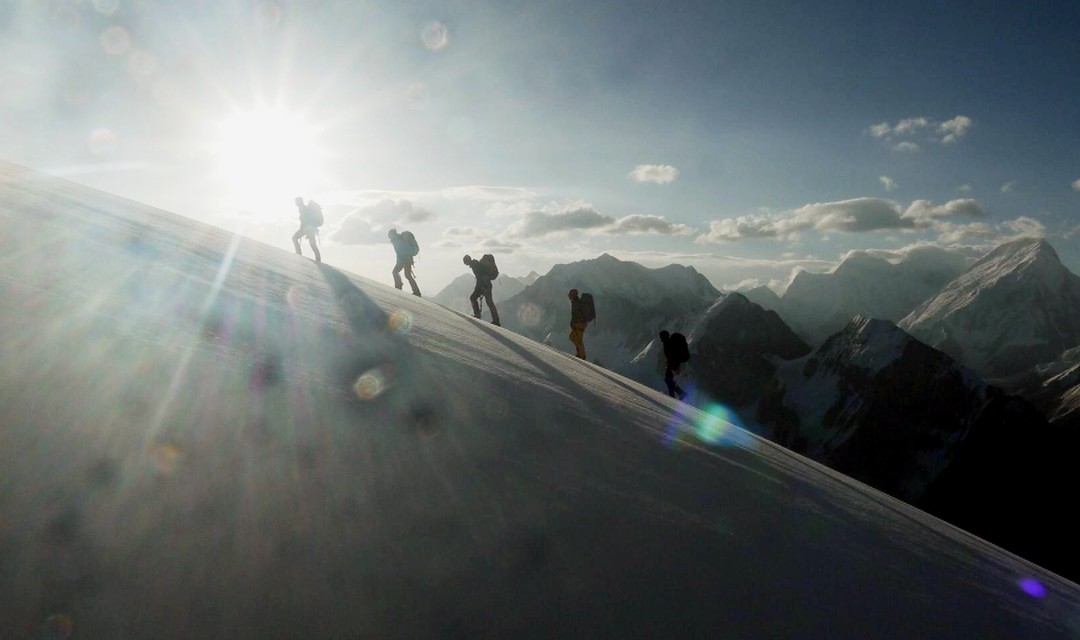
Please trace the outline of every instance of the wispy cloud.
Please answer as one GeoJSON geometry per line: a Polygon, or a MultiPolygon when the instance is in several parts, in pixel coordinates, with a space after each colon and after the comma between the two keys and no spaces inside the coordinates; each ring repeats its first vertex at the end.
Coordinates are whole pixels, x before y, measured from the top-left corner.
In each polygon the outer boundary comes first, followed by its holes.
{"type": "Polygon", "coordinates": [[[886,191],[890,192],[896,189],[898,185],[893,179],[887,176],[879,176],[878,180],[886,191]]]}
{"type": "Polygon", "coordinates": [[[643,183],[667,184],[673,182],[676,178],[678,174],[678,169],[670,165],[663,165],[646,164],[642,165],[637,165],[627,176],[636,182],[643,183]]]}
{"type": "Polygon", "coordinates": [[[872,137],[881,140],[895,150],[910,152],[919,150],[919,145],[910,139],[914,138],[946,145],[954,144],[967,135],[974,125],[974,121],[968,116],[958,115],[950,120],[938,121],[925,117],[903,119],[893,124],[886,122],[868,126],[865,132],[872,137]]]}
{"type": "Polygon", "coordinates": [[[385,230],[396,224],[410,224],[426,222],[434,219],[434,213],[416,205],[412,201],[384,199],[374,204],[358,208],[346,215],[339,227],[328,235],[328,239],[336,243],[351,245],[358,244],[374,244],[386,242],[385,230]]]}
{"type": "Polygon", "coordinates": [[[615,223],[614,217],[604,215],[589,207],[581,207],[570,210],[558,212],[540,211],[536,210],[525,213],[522,219],[512,224],[507,231],[511,237],[535,238],[562,232],[587,230],[611,225],[615,223]]]}
{"type": "Polygon", "coordinates": [[[1077,191],[1080,191],[1080,179],[1078,179],[1071,184],[1072,188],[1077,191]]]}
{"type": "Polygon", "coordinates": [[[963,184],[957,187],[957,191],[964,193],[970,193],[973,191],[973,187],[969,184],[963,184]]]}
{"type": "Polygon", "coordinates": [[[662,235],[693,235],[697,231],[686,225],[672,222],[661,216],[638,214],[618,218],[600,213],[590,206],[579,202],[574,206],[559,210],[554,204],[543,210],[535,210],[527,212],[507,229],[507,235],[511,237],[528,238],[538,238],[558,233],[575,232],[603,233],[615,235],[655,234],[662,235]]]}
{"type": "Polygon", "coordinates": [[[663,216],[636,214],[617,219],[611,227],[604,229],[606,233],[615,235],[634,234],[685,235],[693,235],[697,231],[689,226],[668,221],[663,216]]]}
{"type": "Polygon", "coordinates": [[[784,238],[805,231],[858,233],[887,230],[913,230],[933,227],[939,220],[956,217],[982,217],[986,215],[976,201],[969,199],[960,199],[936,206],[925,200],[916,200],[905,210],[897,202],[875,198],[857,198],[838,202],[809,204],[795,210],[778,215],[755,215],[712,221],[708,232],[699,238],[700,242],[736,241],[746,238],[784,238]]]}
{"type": "Polygon", "coordinates": [[[953,144],[966,135],[969,130],[973,125],[973,121],[968,117],[959,115],[954,118],[939,124],[937,128],[938,133],[942,135],[939,141],[945,144],[953,144]]]}
{"type": "Polygon", "coordinates": [[[1010,193],[1014,192],[1017,185],[1017,181],[1010,181],[1003,184],[1000,188],[1001,193],[1010,193]]]}

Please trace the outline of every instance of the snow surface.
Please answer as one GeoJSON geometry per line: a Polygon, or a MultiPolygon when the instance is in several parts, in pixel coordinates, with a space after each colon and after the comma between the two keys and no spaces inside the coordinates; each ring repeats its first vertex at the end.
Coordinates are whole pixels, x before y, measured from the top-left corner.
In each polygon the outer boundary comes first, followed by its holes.
{"type": "Polygon", "coordinates": [[[0,164],[0,216],[9,232],[0,238],[3,360],[0,389],[0,637],[165,638],[675,637],[806,638],[1074,638],[1080,636],[1080,587],[876,491],[590,363],[381,284],[171,214],[0,164]]]}

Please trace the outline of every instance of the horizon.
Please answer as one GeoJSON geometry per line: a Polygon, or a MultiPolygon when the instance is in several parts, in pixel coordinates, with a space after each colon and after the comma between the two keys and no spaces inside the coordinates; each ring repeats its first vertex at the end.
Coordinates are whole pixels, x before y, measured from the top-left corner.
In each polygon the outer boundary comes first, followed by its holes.
{"type": "Polygon", "coordinates": [[[1063,79],[1080,63],[1080,13],[1070,6],[1019,6],[989,13],[976,2],[921,3],[854,10],[837,0],[811,9],[740,1],[656,6],[639,0],[593,8],[551,1],[511,9],[498,2],[324,2],[317,5],[267,0],[237,0],[186,7],[119,0],[9,4],[0,10],[0,81],[0,158],[233,231],[288,251],[298,222],[293,197],[317,199],[326,210],[324,261],[386,284],[394,261],[386,230],[410,228],[421,243],[416,276],[425,295],[434,295],[462,273],[461,254],[495,253],[502,271],[517,277],[606,253],[653,268],[675,263],[693,267],[720,290],[786,283],[797,269],[825,273],[855,250],[898,259],[921,246],[941,247],[971,257],[1018,237],[1045,237],[1071,272],[1080,273],[1080,169],[1069,150],[1080,140],[1080,124],[1061,106],[1078,103],[1080,89],[1063,79]]]}
{"type": "MultiPolygon", "coordinates": [[[[0,536],[6,559],[0,590],[0,632],[6,636],[90,637],[343,637],[549,636],[708,635],[719,629],[740,637],[1073,637],[1080,629],[1080,585],[1054,571],[747,431],[721,403],[696,408],[564,351],[325,264],[317,265],[214,227],[62,181],[12,173],[0,162],[0,185],[11,203],[0,214],[29,233],[5,236],[8,269],[0,289],[16,313],[0,316],[7,353],[0,377],[6,491],[0,491],[0,536]]],[[[1043,486],[1048,476],[995,474],[1003,485],[1043,486]]],[[[1010,492],[989,491],[996,511],[1010,492]]],[[[1036,526],[1032,519],[1008,517],[1024,529],[1036,526]]],[[[1007,455],[1026,457],[1021,445],[1007,455]]]]}

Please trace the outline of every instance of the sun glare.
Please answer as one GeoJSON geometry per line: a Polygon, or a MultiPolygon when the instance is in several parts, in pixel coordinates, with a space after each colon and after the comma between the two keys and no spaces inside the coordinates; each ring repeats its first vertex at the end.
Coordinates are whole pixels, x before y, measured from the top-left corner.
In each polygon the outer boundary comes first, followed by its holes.
{"type": "Polygon", "coordinates": [[[216,151],[220,173],[234,205],[243,208],[258,208],[261,203],[284,198],[291,202],[293,197],[310,189],[320,172],[321,151],[316,142],[316,130],[300,116],[280,109],[265,109],[238,113],[219,123],[216,151]]]}

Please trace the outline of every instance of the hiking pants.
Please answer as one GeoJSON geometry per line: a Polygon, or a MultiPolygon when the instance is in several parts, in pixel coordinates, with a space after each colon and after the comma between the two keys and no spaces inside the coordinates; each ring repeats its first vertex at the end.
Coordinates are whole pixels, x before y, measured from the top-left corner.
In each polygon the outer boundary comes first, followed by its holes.
{"type": "Polygon", "coordinates": [[[664,380],[668,390],[668,394],[672,397],[678,397],[681,399],[685,394],[684,390],[679,387],[675,381],[675,374],[679,368],[678,366],[672,367],[669,363],[665,368],[664,380]]]}
{"type": "Polygon", "coordinates": [[[583,359],[586,359],[586,353],[583,339],[586,323],[571,323],[571,331],[569,335],[569,339],[574,345],[576,349],[576,357],[583,359]]]}
{"type": "Polygon", "coordinates": [[[491,315],[491,322],[499,327],[500,323],[497,309],[492,298],[492,282],[483,282],[478,280],[474,289],[470,297],[474,317],[481,318],[481,312],[479,304],[479,299],[483,296],[491,315]]]}
{"type": "Polygon", "coordinates": [[[309,244],[315,256],[316,262],[321,262],[321,254],[318,248],[316,240],[318,234],[318,230],[316,226],[302,224],[300,228],[295,232],[292,238],[296,254],[302,255],[300,244],[300,239],[305,236],[308,238],[309,244]]]}
{"type": "Polygon", "coordinates": [[[421,294],[414,277],[413,273],[414,259],[411,257],[398,257],[396,264],[392,272],[395,287],[399,290],[403,288],[403,283],[400,274],[404,269],[405,277],[410,284],[413,295],[420,296],[421,294]]]}

